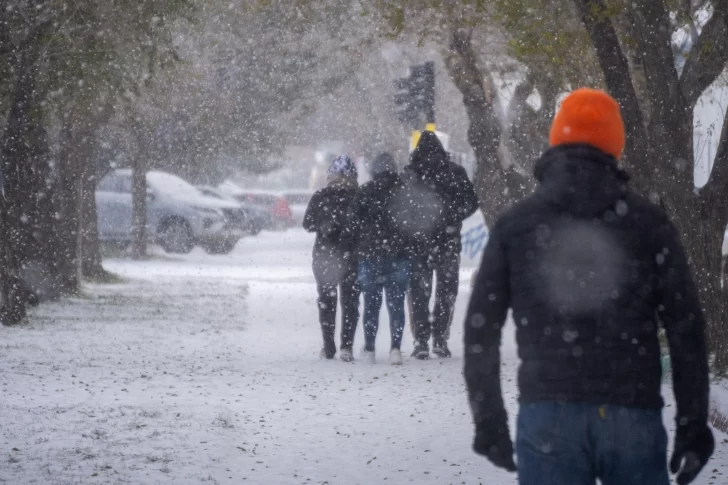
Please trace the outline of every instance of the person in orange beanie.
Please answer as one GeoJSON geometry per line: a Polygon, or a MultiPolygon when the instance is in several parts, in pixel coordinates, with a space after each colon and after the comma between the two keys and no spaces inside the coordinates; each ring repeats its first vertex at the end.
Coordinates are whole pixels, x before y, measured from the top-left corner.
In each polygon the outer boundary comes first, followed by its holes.
{"type": "Polygon", "coordinates": [[[618,103],[613,98],[603,91],[586,88],[582,88],[573,92],[564,99],[554,119],[550,132],[549,141],[551,146],[574,144],[588,144],[617,159],[621,158],[625,143],[625,128],[618,103]]]}
{"type": "Polygon", "coordinates": [[[535,175],[540,185],[533,194],[501,216],[491,230],[465,319],[465,376],[475,424],[474,451],[505,470],[518,471],[520,485],[593,485],[599,479],[603,485],[668,485],[667,437],[662,420],[660,326],[665,328],[671,356],[676,407],[676,437],[670,467],[679,485],[692,482],[714,452],[714,439],[707,423],[709,387],[704,318],[697,292],[677,230],[661,209],[628,187],[629,176],[616,164],[626,145],[624,125],[617,102],[601,90],[579,89],[564,99],[550,130],[550,147],[536,164],[535,175]],[[520,407],[517,423],[516,467],[499,377],[501,329],[511,309],[518,343],[520,407]]]}

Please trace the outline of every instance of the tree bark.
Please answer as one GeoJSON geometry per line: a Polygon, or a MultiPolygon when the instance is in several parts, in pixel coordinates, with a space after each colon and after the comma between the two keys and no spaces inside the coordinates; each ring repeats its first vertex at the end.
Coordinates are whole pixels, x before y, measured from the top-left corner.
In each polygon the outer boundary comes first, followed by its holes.
{"type": "MultiPolygon", "coordinates": [[[[642,113],[634,88],[630,67],[610,19],[594,13],[594,5],[603,7],[603,0],[574,0],[591,37],[605,75],[606,86],[622,105],[628,132],[627,156],[631,159],[630,168],[637,175],[638,189],[659,195],[672,219],[680,231],[697,281],[704,310],[709,323],[708,334],[711,349],[715,354],[715,370],[724,371],[728,366],[728,324],[721,284],[721,259],[720,252],[728,211],[725,166],[717,160],[709,183],[698,198],[695,193],[692,169],[694,165],[692,126],[694,93],[692,89],[686,93],[678,77],[670,44],[671,32],[668,13],[662,0],[634,2],[628,7],[630,34],[636,45],[634,49],[645,74],[645,95],[649,97],[651,112],[646,116],[642,113]]],[[[705,72],[697,65],[688,67],[688,73],[705,72]]],[[[711,35],[713,27],[705,30],[705,34],[711,35]]]]}
{"type": "Polygon", "coordinates": [[[48,182],[50,178],[48,141],[44,126],[42,103],[45,93],[39,81],[42,53],[41,40],[51,23],[44,23],[33,28],[15,52],[13,70],[15,75],[11,106],[5,131],[2,138],[0,162],[4,178],[4,196],[1,200],[3,245],[2,290],[2,307],[0,311],[0,320],[5,325],[20,323],[25,314],[28,304],[35,303],[39,299],[48,299],[60,296],[61,285],[58,277],[62,266],[59,240],[55,228],[56,224],[48,182]]]}
{"type": "Polygon", "coordinates": [[[147,219],[146,217],[147,205],[146,165],[143,153],[137,153],[133,160],[132,169],[132,257],[135,259],[141,259],[147,256],[147,219]]]}
{"type": "Polygon", "coordinates": [[[621,48],[615,28],[608,18],[601,18],[594,15],[593,7],[594,2],[604,9],[603,0],[574,0],[575,5],[594,46],[607,88],[621,106],[626,128],[626,145],[622,162],[632,175],[636,187],[643,189],[648,186],[651,174],[648,169],[649,163],[645,163],[648,159],[648,146],[644,119],[637,96],[633,87],[628,60],[621,48]]]}
{"type": "Polygon", "coordinates": [[[81,244],[82,248],[81,261],[82,274],[85,278],[96,279],[102,279],[108,275],[102,264],[101,247],[99,237],[95,191],[97,183],[95,168],[91,160],[88,160],[84,167],[82,178],[83,181],[80,193],[81,228],[81,244]]]}
{"type": "Polygon", "coordinates": [[[78,235],[79,225],[78,211],[79,201],[79,171],[78,162],[79,158],[76,153],[78,140],[74,139],[73,132],[70,125],[70,116],[66,116],[61,132],[61,148],[56,169],[58,175],[54,192],[54,197],[58,215],[57,231],[60,244],[59,251],[61,266],[60,281],[65,290],[70,292],[78,290],[79,282],[79,275],[77,263],[79,255],[78,235]]]}
{"type": "Polygon", "coordinates": [[[498,216],[515,201],[524,197],[532,187],[531,181],[518,172],[514,166],[504,167],[497,155],[501,136],[501,128],[498,120],[495,91],[491,78],[483,75],[477,64],[477,55],[473,47],[470,32],[467,28],[452,28],[449,49],[445,57],[445,63],[451,78],[463,97],[463,102],[469,119],[468,140],[475,153],[476,161],[475,185],[480,201],[480,205],[488,225],[494,224],[498,216]]]}
{"type": "Polygon", "coordinates": [[[703,28],[697,43],[692,47],[682,72],[680,80],[681,87],[689,105],[694,107],[700,97],[722,72],[728,61],[728,0],[713,1],[714,14],[703,28]]]}

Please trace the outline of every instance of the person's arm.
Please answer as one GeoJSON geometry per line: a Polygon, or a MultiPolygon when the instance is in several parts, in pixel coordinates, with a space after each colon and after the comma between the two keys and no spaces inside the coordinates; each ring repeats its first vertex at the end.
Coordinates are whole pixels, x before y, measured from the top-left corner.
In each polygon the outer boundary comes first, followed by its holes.
{"type": "Polygon", "coordinates": [[[322,200],[320,193],[316,192],[312,197],[308,205],[304,216],[302,225],[305,230],[309,232],[316,232],[319,228],[319,216],[321,209],[322,200]]]}
{"type": "Polygon", "coordinates": [[[478,209],[478,199],[473,185],[467,176],[465,169],[452,163],[450,172],[446,177],[444,191],[446,195],[448,207],[453,222],[460,223],[472,215],[478,209]]]}
{"type": "Polygon", "coordinates": [[[467,312],[464,328],[465,360],[464,373],[476,431],[474,451],[485,456],[497,466],[510,470],[515,470],[513,459],[513,448],[508,429],[507,416],[502,396],[500,378],[500,348],[502,328],[505,322],[510,304],[510,291],[509,272],[506,255],[497,226],[492,232],[484,252],[467,312]]]}
{"type": "Polygon", "coordinates": [[[464,168],[459,167],[460,189],[459,191],[461,199],[461,215],[463,219],[466,219],[475,213],[479,205],[479,201],[473,184],[468,177],[464,168]]]}
{"type": "Polygon", "coordinates": [[[688,483],[694,479],[712,454],[714,446],[712,434],[707,425],[709,400],[709,372],[705,333],[705,322],[699,299],[698,291],[692,277],[685,252],[680,242],[676,228],[665,218],[661,223],[657,235],[655,261],[660,279],[658,315],[665,328],[670,352],[674,392],[677,405],[675,452],[671,461],[671,470],[676,474],[682,465],[683,469],[678,478],[678,483],[688,483]]]}
{"type": "Polygon", "coordinates": [[[343,225],[340,239],[347,252],[351,253],[355,250],[359,240],[361,231],[362,212],[365,208],[364,197],[360,188],[357,192],[350,205],[343,225]]]}

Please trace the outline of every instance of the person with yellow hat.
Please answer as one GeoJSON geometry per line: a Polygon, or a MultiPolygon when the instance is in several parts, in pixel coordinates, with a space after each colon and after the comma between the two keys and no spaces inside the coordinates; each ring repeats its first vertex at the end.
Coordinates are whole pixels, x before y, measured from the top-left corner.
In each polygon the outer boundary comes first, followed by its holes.
{"type": "Polygon", "coordinates": [[[704,317],[679,234],[662,209],[630,190],[626,173],[617,165],[625,146],[625,129],[618,103],[602,90],[578,89],[565,98],[552,123],[549,148],[537,162],[534,173],[539,185],[534,193],[501,216],[490,232],[465,320],[465,376],[475,424],[474,451],[505,470],[518,471],[520,485],[594,485],[598,478],[603,485],[668,485],[667,438],[662,419],[661,366],[658,330],[663,325],[669,342],[676,407],[676,438],[670,468],[680,485],[693,481],[714,451],[714,439],[707,423],[709,384],[704,317]],[[520,408],[517,421],[516,464],[499,380],[501,329],[511,309],[521,363],[519,370],[520,408]]]}

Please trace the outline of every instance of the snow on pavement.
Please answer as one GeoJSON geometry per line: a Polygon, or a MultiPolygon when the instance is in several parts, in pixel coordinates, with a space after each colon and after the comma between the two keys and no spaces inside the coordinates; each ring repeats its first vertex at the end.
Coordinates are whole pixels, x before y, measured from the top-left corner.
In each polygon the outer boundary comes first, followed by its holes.
{"type": "MultiPolygon", "coordinates": [[[[26,326],[0,329],[0,483],[23,484],[361,484],[516,484],[516,476],[499,471],[470,451],[472,428],[462,377],[461,324],[469,293],[469,267],[464,269],[451,343],[453,359],[422,362],[407,359],[401,368],[386,364],[389,336],[384,312],[378,342],[378,365],[317,360],[320,338],[315,302],[316,292],[310,269],[311,236],[298,231],[244,239],[230,256],[210,257],[198,250],[182,258],[163,257],[144,262],[106,261],[107,268],[125,278],[123,284],[86,286],[83,296],[35,308],[26,326]]],[[[517,410],[515,376],[517,359],[510,325],[503,344],[503,386],[512,424],[517,410]]],[[[726,456],[722,446],[697,484],[726,483],[726,456]]],[[[672,422],[672,397],[667,391],[666,423],[672,422]]],[[[403,351],[409,356],[413,339],[406,333],[403,351]]],[[[360,328],[356,340],[358,347],[363,341],[360,328]]]]}

